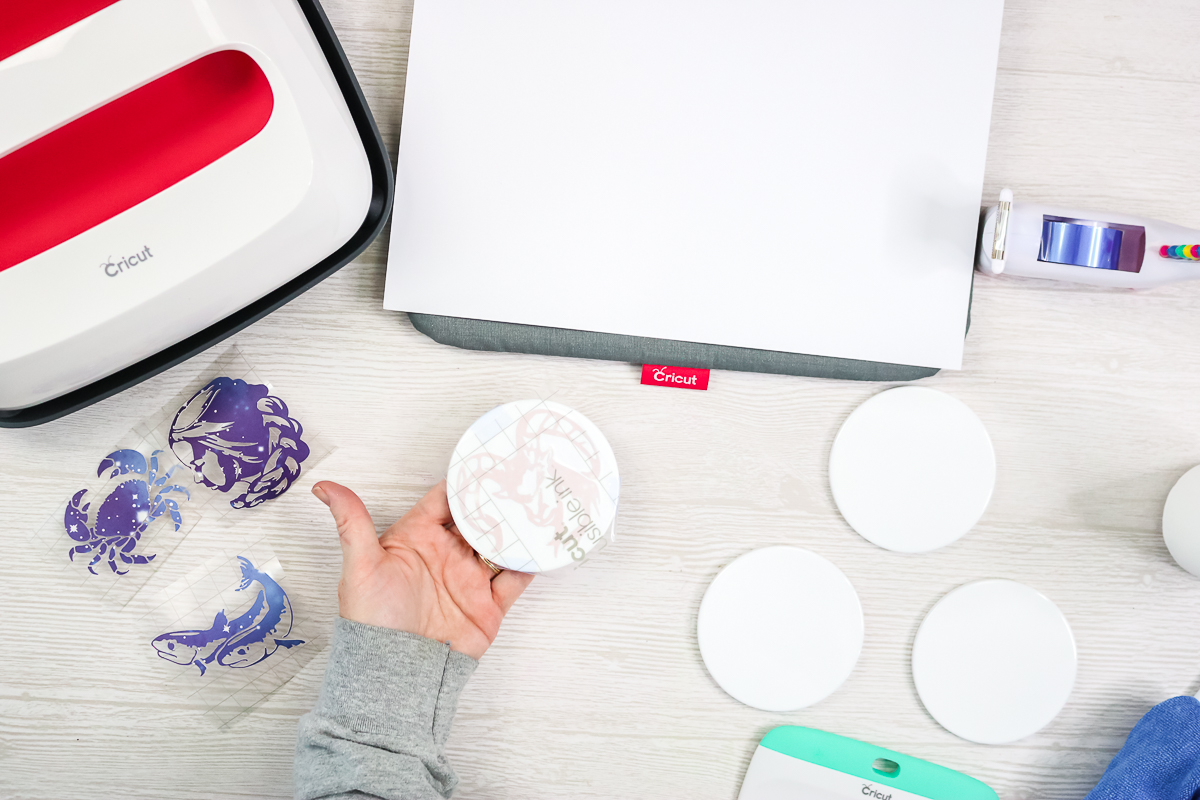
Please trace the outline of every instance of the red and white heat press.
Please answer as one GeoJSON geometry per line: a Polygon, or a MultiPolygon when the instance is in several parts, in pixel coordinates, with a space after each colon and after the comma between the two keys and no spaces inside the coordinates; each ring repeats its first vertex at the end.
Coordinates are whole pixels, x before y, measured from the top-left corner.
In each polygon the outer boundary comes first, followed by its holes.
{"type": "Polygon", "coordinates": [[[358,255],[380,232],[393,202],[390,160],[348,62],[317,0],[0,0],[0,428],[37,424],[86,406],[198,353],[298,295],[358,255]]]}

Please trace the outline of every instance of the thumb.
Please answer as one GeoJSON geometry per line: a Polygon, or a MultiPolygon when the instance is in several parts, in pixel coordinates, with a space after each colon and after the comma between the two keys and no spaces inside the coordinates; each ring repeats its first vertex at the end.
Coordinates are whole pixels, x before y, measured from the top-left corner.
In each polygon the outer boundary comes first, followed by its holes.
{"type": "Polygon", "coordinates": [[[315,496],[329,507],[336,523],[345,561],[371,555],[380,550],[378,539],[373,521],[362,500],[350,489],[329,481],[321,481],[314,485],[312,491],[315,496]]]}

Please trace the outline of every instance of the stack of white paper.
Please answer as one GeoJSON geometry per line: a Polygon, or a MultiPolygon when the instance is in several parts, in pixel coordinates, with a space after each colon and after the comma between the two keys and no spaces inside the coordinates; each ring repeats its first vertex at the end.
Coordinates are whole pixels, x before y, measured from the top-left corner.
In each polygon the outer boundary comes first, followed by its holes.
{"type": "Polygon", "coordinates": [[[385,305],[389,309],[943,368],[961,366],[1002,12],[1003,0],[864,0],[848,3],[790,0],[416,0],[385,305]]]}

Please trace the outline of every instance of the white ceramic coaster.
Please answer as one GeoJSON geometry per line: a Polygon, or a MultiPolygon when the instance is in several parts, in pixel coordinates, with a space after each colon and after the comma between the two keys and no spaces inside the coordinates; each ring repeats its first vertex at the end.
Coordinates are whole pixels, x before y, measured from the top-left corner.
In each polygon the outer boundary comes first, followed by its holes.
{"type": "Polygon", "coordinates": [[[829,472],[833,496],[845,520],[864,538],[885,549],[908,553],[923,553],[943,547],[962,537],[978,522],[990,501],[995,481],[995,456],[989,436],[981,421],[964,403],[944,393],[923,387],[901,387],[879,393],[859,406],[844,423],[832,447],[829,472]]]}
{"type": "Polygon", "coordinates": [[[1193,468],[1183,475],[1169,493],[1163,512],[1162,529],[1165,542],[1173,558],[1181,567],[1194,575],[1200,576],[1200,466],[1193,468]]]}
{"type": "Polygon", "coordinates": [[[446,479],[451,512],[461,534],[474,549],[499,567],[526,572],[548,572],[576,566],[613,539],[620,483],[615,457],[604,435],[582,414],[558,403],[527,399],[496,407],[471,425],[454,450],[446,479]]]}
{"type": "Polygon", "coordinates": [[[991,579],[968,584],[951,591],[932,609],[921,624],[914,643],[912,663],[914,682],[925,708],[947,730],[969,741],[985,744],[1006,744],[1031,735],[1047,725],[1063,708],[1074,686],[1077,660],[1075,642],[1069,624],[1055,604],[1039,592],[1013,581],[991,579]]]}
{"type": "Polygon", "coordinates": [[[745,704],[767,711],[790,711],[807,707],[827,697],[848,678],[858,659],[863,641],[863,615],[858,596],[847,577],[828,560],[810,551],[790,546],[773,546],[746,553],[725,567],[711,583],[701,603],[697,627],[700,651],[709,673],[726,692],[745,704]]]}

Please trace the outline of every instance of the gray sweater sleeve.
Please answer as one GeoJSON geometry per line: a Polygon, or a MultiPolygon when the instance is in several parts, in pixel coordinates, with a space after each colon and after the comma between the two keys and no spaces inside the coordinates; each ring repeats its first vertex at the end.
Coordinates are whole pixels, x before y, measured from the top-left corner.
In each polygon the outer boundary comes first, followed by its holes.
{"type": "Polygon", "coordinates": [[[337,618],[331,655],[315,710],[300,719],[294,774],[297,798],[384,798],[388,800],[441,800],[450,796],[458,780],[443,753],[460,693],[479,662],[436,641],[412,634],[337,618]]]}

